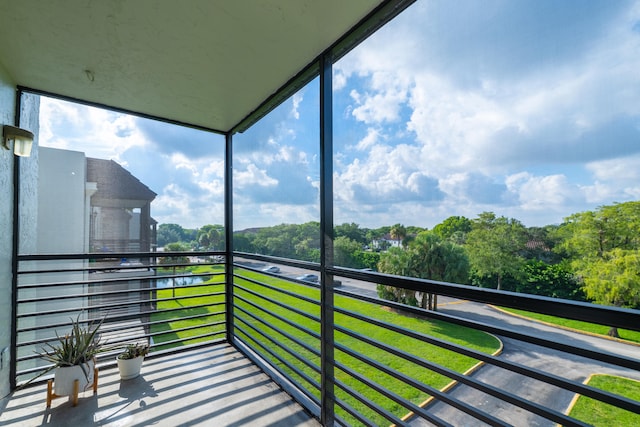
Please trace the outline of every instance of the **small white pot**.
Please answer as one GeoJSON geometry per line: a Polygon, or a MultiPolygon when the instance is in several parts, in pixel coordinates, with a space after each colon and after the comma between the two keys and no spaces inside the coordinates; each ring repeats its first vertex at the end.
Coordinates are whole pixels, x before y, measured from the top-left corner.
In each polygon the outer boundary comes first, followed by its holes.
{"type": "Polygon", "coordinates": [[[116,358],[117,363],[120,374],[121,379],[124,380],[132,379],[139,376],[144,358],[143,356],[141,356],[131,359],[124,359],[116,358]]]}
{"type": "Polygon", "coordinates": [[[79,392],[83,392],[88,388],[93,385],[94,377],[94,361],[90,361],[82,365],[79,365],[67,367],[59,367],[55,369],[54,376],[54,393],[59,396],[73,395],[73,384],[76,379],[79,381],[79,392]]]}

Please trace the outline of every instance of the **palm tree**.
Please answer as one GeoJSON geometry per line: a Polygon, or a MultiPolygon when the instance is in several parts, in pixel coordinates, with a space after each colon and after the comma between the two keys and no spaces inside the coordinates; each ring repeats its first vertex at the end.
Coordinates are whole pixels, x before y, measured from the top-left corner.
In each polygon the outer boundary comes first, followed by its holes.
{"type": "Polygon", "coordinates": [[[406,237],[406,227],[403,225],[398,223],[398,224],[393,225],[390,230],[390,237],[398,242],[397,246],[400,247],[401,245],[402,240],[406,237]]]}

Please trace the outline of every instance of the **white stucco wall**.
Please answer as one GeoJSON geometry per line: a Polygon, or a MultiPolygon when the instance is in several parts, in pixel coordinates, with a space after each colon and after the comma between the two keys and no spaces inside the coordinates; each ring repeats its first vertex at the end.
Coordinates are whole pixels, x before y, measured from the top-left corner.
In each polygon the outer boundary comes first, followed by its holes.
{"type": "MultiPolygon", "coordinates": [[[[0,369],[0,398],[9,393],[9,355],[11,315],[11,265],[13,215],[12,211],[13,201],[13,155],[8,151],[0,148],[0,354],[3,360],[0,369]]],[[[0,125],[9,124],[14,125],[15,88],[13,83],[0,62],[0,125]]]]}
{"type": "MultiPolygon", "coordinates": [[[[11,314],[12,288],[12,260],[14,180],[14,156],[12,152],[0,148],[0,356],[1,360],[0,373],[0,398],[10,393],[10,343],[12,321],[11,314]]],[[[24,251],[35,248],[35,233],[37,197],[37,147],[39,124],[39,97],[30,95],[24,97],[21,106],[21,114],[20,127],[28,129],[35,134],[34,148],[30,158],[21,158],[21,178],[24,189],[21,193],[21,208],[26,215],[21,220],[21,237],[25,243],[24,251]]],[[[16,88],[15,83],[0,62],[0,125],[15,125],[16,88]]]]}
{"type": "Polygon", "coordinates": [[[85,155],[81,152],[41,147],[39,147],[39,159],[40,169],[38,189],[39,195],[38,214],[37,247],[38,253],[81,253],[87,250],[88,236],[85,236],[86,209],[85,203],[86,167],[85,155]]]}

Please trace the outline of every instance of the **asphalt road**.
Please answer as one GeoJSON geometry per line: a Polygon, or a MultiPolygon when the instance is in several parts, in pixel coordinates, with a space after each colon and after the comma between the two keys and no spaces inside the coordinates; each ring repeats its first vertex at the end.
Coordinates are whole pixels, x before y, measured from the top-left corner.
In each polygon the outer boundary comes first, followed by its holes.
{"type": "MultiPolygon", "coordinates": [[[[439,297],[438,306],[439,312],[483,323],[585,348],[595,349],[634,358],[640,360],[640,347],[603,338],[577,333],[508,315],[485,304],[443,297],[439,297]]],[[[569,379],[582,382],[590,375],[600,373],[612,374],[640,380],[640,372],[619,367],[504,337],[499,337],[504,346],[501,358],[569,379]]],[[[575,393],[490,365],[485,365],[472,374],[474,378],[562,413],[566,411],[575,393]]],[[[556,423],[498,399],[465,385],[457,385],[449,393],[453,396],[478,408],[514,426],[544,426],[555,427],[556,423]]],[[[484,423],[444,403],[436,402],[429,407],[429,412],[455,426],[484,426],[484,423]]],[[[374,284],[347,279],[342,281],[343,285],[341,289],[370,296],[377,296],[374,284]]],[[[282,266],[282,275],[293,278],[305,271],[282,266]]],[[[412,426],[427,426],[431,424],[421,419],[416,418],[409,421],[412,426]]]]}
{"type": "MultiPolygon", "coordinates": [[[[469,302],[450,302],[439,307],[440,312],[515,330],[544,338],[585,348],[598,349],[634,358],[640,358],[640,347],[551,327],[505,314],[484,304],[469,302]]],[[[563,377],[581,382],[591,374],[602,373],[612,374],[640,380],[640,372],[618,367],[550,349],[499,336],[505,346],[501,358],[563,377]]],[[[529,400],[564,413],[574,397],[574,393],[491,365],[485,365],[473,374],[474,378],[529,400]]],[[[556,423],[504,402],[467,386],[458,385],[449,394],[480,409],[514,426],[556,426],[556,423]]],[[[429,407],[429,412],[457,426],[481,426],[485,424],[445,404],[438,402],[429,407]]],[[[415,426],[430,425],[422,420],[415,419],[410,423],[415,426]]]]}

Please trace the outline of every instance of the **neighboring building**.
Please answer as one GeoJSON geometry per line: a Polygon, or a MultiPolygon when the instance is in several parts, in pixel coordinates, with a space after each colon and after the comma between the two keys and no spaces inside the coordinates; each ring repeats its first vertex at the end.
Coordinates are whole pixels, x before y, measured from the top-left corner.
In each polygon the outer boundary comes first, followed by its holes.
{"type": "MultiPolygon", "coordinates": [[[[150,252],[155,250],[155,238],[156,222],[150,217],[150,205],[157,195],[115,161],[85,157],[83,152],[38,147],[38,171],[36,227],[36,245],[34,252],[40,254],[79,254],[93,252],[150,252]]],[[[111,317],[116,315],[136,317],[135,323],[141,323],[140,312],[149,310],[150,292],[136,292],[137,289],[149,289],[154,283],[146,278],[156,275],[149,265],[149,260],[114,258],[92,262],[84,260],[39,261],[32,264],[33,268],[54,270],[71,269],[75,271],[41,273],[36,278],[26,274],[20,278],[22,284],[36,280],[40,283],[65,282],[77,282],[103,280],[108,282],[66,286],[42,287],[32,290],[21,291],[21,298],[46,298],[58,295],[78,295],[74,298],[45,300],[22,305],[30,312],[53,312],[49,315],[20,319],[20,327],[34,328],[32,332],[23,334],[22,338],[35,340],[53,336],[53,331],[45,326],[67,322],[74,312],[68,310],[81,307],[89,307],[88,317],[103,317],[107,310],[111,317]],[[113,268],[124,264],[129,268],[119,271],[113,268]],[[132,278],[126,281],[109,282],[110,279],[132,278]],[[108,304],[108,309],[90,308],[108,304]],[[83,271],[90,266],[91,272],[83,271]],[[109,295],[94,295],[105,292],[109,295]]],[[[33,354],[27,347],[21,349],[21,355],[33,354]]]]}
{"type": "Polygon", "coordinates": [[[157,195],[115,161],[92,158],[86,158],[87,183],[96,183],[97,187],[95,192],[91,197],[90,203],[91,215],[90,219],[89,242],[91,252],[103,251],[122,252],[150,252],[155,244],[155,222],[150,215],[150,205],[157,195]]]}

